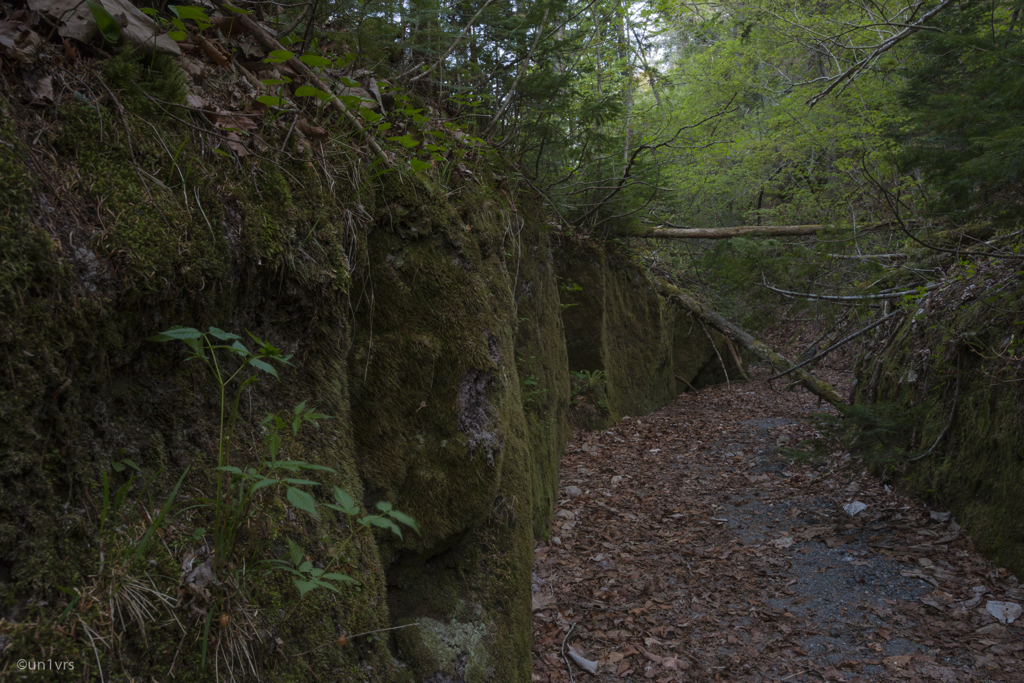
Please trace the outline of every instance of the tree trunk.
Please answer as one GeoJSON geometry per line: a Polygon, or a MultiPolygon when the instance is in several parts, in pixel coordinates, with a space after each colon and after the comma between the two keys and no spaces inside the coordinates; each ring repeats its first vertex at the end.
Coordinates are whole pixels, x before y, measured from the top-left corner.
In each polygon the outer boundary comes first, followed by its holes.
{"type": "Polygon", "coordinates": [[[726,228],[653,228],[629,236],[645,238],[690,239],[726,239],[745,235],[768,236],[796,236],[813,235],[822,230],[832,227],[827,225],[796,225],[792,226],[738,226],[726,228]]]}
{"type": "MultiPolygon", "coordinates": [[[[672,302],[700,319],[725,336],[731,338],[766,362],[784,369],[792,368],[794,364],[738,327],[693,299],[677,288],[656,277],[655,283],[662,295],[672,302]]],[[[845,406],[846,402],[842,399],[833,387],[799,368],[790,373],[810,392],[838,408],[845,406]]]]}

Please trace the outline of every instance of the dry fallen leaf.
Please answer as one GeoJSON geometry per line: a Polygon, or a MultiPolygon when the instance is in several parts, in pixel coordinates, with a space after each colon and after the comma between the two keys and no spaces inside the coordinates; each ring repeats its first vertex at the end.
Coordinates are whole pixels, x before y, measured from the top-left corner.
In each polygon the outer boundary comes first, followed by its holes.
{"type": "Polygon", "coordinates": [[[1022,615],[1022,609],[1021,605],[1011,602],[995,601],[988,601],[986,604],[986,611],[994,617],[1001,623],[1006,624],[1011,624],[1022,615]]]}
{"type": "Polygon", "coordinates": [[[35,60],[43,43],[43,39],[22,22],[10,21],[0,21],[0,53],[13,61],[15,65],[22,67],[32,64],[35,60]]]}

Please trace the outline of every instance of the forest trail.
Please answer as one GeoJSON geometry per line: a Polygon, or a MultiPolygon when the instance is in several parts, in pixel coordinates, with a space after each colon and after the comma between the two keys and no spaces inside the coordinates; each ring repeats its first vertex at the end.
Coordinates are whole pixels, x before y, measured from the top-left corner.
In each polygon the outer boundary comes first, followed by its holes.
{"type": "Polygon", "coordinates": [[[894,493],[841,453],[813,466],[785,459],[776,448],[811,436],[817,399],[804,391],[778,393],[757,378],[751,383],[720,385],[685,394],[665,408],[643,418],[628,418],[606,431],[577,433],[565,452],[551,541],[536,545],[534,573],[534,682],[570,682],[569,652],[599,664],[594,675],[571,663],[574,681],[938,681],[1024,681],[1024,619],[1006,625],[992,615],[1004,603],[1024,603],[1017,579],[978,555],[951,515],[894,493]],[[843,507],[856,501],[867,506],[853,517],[843,507]]]}

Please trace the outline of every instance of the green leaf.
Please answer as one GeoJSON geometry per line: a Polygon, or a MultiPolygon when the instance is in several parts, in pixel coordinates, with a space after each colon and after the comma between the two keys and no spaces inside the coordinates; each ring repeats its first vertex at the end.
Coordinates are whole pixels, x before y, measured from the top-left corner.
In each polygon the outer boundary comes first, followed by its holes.
{"type": "Polygon", "coordinates": [[[347,87],[353,88],[356,87],[361,87],[361,84],[357,81],[347,77],[343,76],[340,79],[341,83],[347,87]]]}
{"type": "Polygon", "coordinates": [[[275,462],[264,461],[263,465],[271,469],[282,469],[290,471],[297,471],[301,469],[296,462],[290,461],[273,461],[275,462]]]}
{"type": "Polygon", "coordinates": [[[364,102],[369,102],[369,100],[353,95],[340,95],[339,99],[349,107],[356,107],[360,106],[364,102]]]}
{"type": "Polygon", "coordinates": [[[330,93],[308,85],[303,85],[296,89],[294,93],[296,97],[315,97],[321,101],[326,102],[331,100],[334,96],[330,93]]]}
{"type": "Polygon", "coordinates": [[[204,627],[203,636],[203,640],[201,650],[201,660],[200,667],[205,669],[205,664],[209,640],[209,633],[214,611],[215,610],[211,609],[208,611],[204,627]]]}
{"type": "Polygon", "coordinates": [[[304,401],[296,405],[293,409],[293,415],[300,415],[304,411],[307,401],[304,401]]]}
{"type": "Polygon", "coordinates": [[[299,42],[302,42],[303,39],[293,33],[286,36],[280,39],[279,42],[286,47],[299,42]]]}
{"type": "Polygon", "coordinates": [[[419,145],[419,141],[415,140],[410,134],[407,134],[402,136],[396,136],[387,138],[389,141],[398,142],[407,148],[415,147],[419,145]]]}
{"type": "Polygon", "coordinates": [[[281,97],[270,95],[264,95],[257,98],[255,100],[269,107],[283,107],[288,103],[281,97]]]}
{"type": "Polygon", "coordinates": [[[315,54],[304,54],[298,58],[302,62],[313,68],[322,68],[330,66],[334,63],[331,60],[315,54]]]}
{"type": "Polygon", "coordinates": [[[141,473],[140,467],[132,460],[128,458],[124,458],[122,462],[136,470],[136,471],[141,473]]]}
{"type": "Polygon", "coordinates": [[[213,468],[216,470],[230,473],[240,475],[244,475],[244,471],[239,468],[235,466],[220,466],[222,467],[213,468]]]}
{"type": "Polygon", "coordinates": [[[162,524],[167,515],[190,468],[189,465],[184,471],[179,479],[166,499],[158,515],[153,521],[136,547],[135,558],[137,559],[142,556],[154,531],[162,524]]]}
{"type": "Polygon", "coordinates": [[[85,1],[95,20],[98,28],[101,35],[105,41],[114,44],[118,42],[121,34],[121,30],[120,26],[110,13],[101,5],[95,3],[90,0],[85,1]]]}
{"type": "Polygon", "coordinates": [[[126,469],[124,464],[119,461],[111,461],[111,468],[116,472],[122,472],[126,469]]]}
{"type": "Polygon", "coordinates": [[[347,574],[343,574],[330,572],[324,574],[319,578],[327,580],[338,581],[345,583],[355,583],[355,580],[347,574]]]}
{"type": "Polygon", "coordinates": [[[418,171],[417,172],[425,170],[431,167],[431,164],[421,161],[417,159],[411,159],[410,164],[414,171],[418,171]]]}
{"type": "Polygon", "coordinates": [[[270,486],[280,483],[278,480],[269,478],[264,478],[255,484],[251,488],[251,493],[255,493],[257,491],[270,486]]]}
{"type": "Polygon", "coordinates": [[[344,507],[355,507],[355,502],[347,492],[336,486],[335,485],[333,493],[335,499],[338,504],[344,507]]]}
{"type": "Polygon", "coordinates": [[[365,107],[362,107],[358,110],[361,117],[371,123],[375,123],[383,118],[381,114],[379,114],[365,107]]]}
{"type": "Polygon", "coordinates": [[[238,355],[245,357],[252,355],[250,351],[239,341],[235,340],[231,346],[232,349],[238,353],[238,355]]]}
{"type": "Polygon", "coordinates": [[[272,50],[264,60],[264,62],[274,64],[283,63],[295,56],[295,53],[285,50],[272,50]]]}
{"type": "Polygon", "coordinates": [[[153,336],[147,339],[149,341],[163,342],[177,340],[198,339],[202,337],[202,333],[193,328],[175,327],[153,336]]]}
{"type": "Polygon", "coordinates": [[[375,507],[379,510],[386,513],[392,510],[392,503],[385,501],[379,501],[375,507]]]}
{"type": "Polygon", "coordinates": [[[292,427],[293,435],[297,435],[300,427],[301,427],[302,421],[301,417],[295,417],[292,423],[292,427]]]}
{"type": "Polygon", "coordinates": [[[418,535],[420,532],[417,522],[410,516],[402,512],[396,510],[392,510],[387,514],[400,523],[412,528],[418,535]]]}
{"type": "Polygon", "coordinates": [[[294,582],[295,586],[300,590],[300,598],[305,596],[310,591],[316,588],[319,582],[297,579],[294,582]]]}
{"type": "Polygon", "coordinates": [[[300,489],[289,487],[286,496],[289,502],[295,507],[308,513],[315,518],[319,518],[314,499],[310,494],[300,489]]]}
{"type": "Polygon", "coordinates": [[[291,538],[287,538],[290,557],[294,566],[298,566],[302,560],[303,552],[302,550],[291,538]]]}
{"type": "Polygon", "coordinates": [[[234,6],[229,3],[225,2],[222,6],[232,12],[239,14],[251,15],[253,13],[249,10],[245,9],[234,6]]]}
{"type": "Polygon", "coordinates": [[[141,12],[149,16],[154,17],[158,16],[159,12],[155,8],[147,7],[142,7],[144,8],[139,8],[141,12]]]}
{"type": "Polygon", "coordinates": [[[336,473],[336,470],[327,466],[300,461],[295,461],[297,471],[298,470],[305,470],[322,471],[330,473],[336,473]]]}
{"type": "Polygon", "coordinates": [[[211,24],[209,16],[199,7],[187,6],[172,6],[168,8],[173,12],[182,20],[192,19],[198,25],[201,31],[206,30],[211,24]]]}
{"type": "Polygon", "coordinates": [[[390,530],[402,539],[402,534],[400,528],[391,520],[385,517],[377,515],[371,515],[359,519],[359,522],[365,525],[371,525],[390,530]]]}
{"type": "Polygon", "coordinates": [[[312,561],[306,560],[301,563],[297,568],[298,572],[309,574],[312,568],[312,561]]]}
{"type": "Polygon", "coordinates": [[[286,478],[282,481],[292,484],[297,485],[320,486],[320,483],[312,480],[295,478],[286,478]]]}
{"type": "Polygon", "coordinates": [[[274,367],[268,363],[257,358],[253,358],[249,360],[249,364],[257,369],[269,374],[278,379],[279,379],[278,373],[274,367]]]}
{"type": "Polygon", "coordinates": [[[377,131],[380,133],[386,132],[388,130],[392,127],[392,123],[386,122],[378,125],[377,131]]]}
{"type": "Polygon", "coordinates": [[[204,536],[206,532],[206,528],[200,527],[193,531],[192,536],[193,540],[198,540],[204,536]]]}
{"type": "Polygon", "coordinates": [[[187,39],[187,32],[179,30],[174,31],[169,31],[167,35],[172,40],[176,42],[181,42],[187,39]]]}
{"type": "Polygon", "coordinates": [[[218,328],[210,326],[208,332],[213,336],[223,341],[236,340],[242,339],[240,336],[232,333],[228,333],[218,328]]]}

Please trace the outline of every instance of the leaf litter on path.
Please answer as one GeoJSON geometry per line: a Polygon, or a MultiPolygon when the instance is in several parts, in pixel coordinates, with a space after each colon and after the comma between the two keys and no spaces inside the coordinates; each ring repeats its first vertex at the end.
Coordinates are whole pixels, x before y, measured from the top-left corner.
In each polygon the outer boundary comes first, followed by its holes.
{"type": "Polygon", "coordinates": [[[818,401],[808,394],[775,392],[762,382],[716,386],[680,396],[673,404],[644,418],[629,418],[605,431],[576,433],[562,460],[560,489],[550,541],[536,545],[534,575],[534,682],[551,683],[574,680],[655,682],[684,681],[1024,681],[1024,630],[1017,618],[1023,595],[1016,578],[979,556],[952,516],[896,494],[841,453],[816,466],[785,460],[774,448],[813,436],[808,419],[818,401]],[[577,657],[597,662],[596,674],[586,673],[562,655],[563,643],[577,657]]]}

